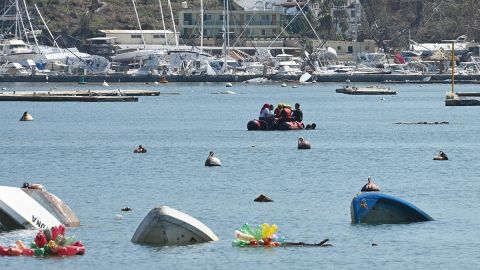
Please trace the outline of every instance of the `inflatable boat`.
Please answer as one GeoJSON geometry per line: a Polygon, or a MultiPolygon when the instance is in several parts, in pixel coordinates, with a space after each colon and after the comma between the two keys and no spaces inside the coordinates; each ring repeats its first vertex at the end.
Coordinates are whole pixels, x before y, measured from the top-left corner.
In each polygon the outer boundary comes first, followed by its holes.
{"type": "Polygon", "coordinates": [[[299,130],[304,129],[304,124],[301,122],[294,121],[286,122],[279,123],[269,127],[266,121],[254,119],[254,120],[249,121],[247,124],[247,129],[250,130],[299,130]]]}
{"type": "Polygon", "coordinates": [[[406,201],[396,197],[378,192],[362,192],[354,197],[351,204],[351,215],[352,223],[359,224],[359,223],[372,224],[396,224],[417,222],[430,221],[434,219],[412,204],[406,201]]]}

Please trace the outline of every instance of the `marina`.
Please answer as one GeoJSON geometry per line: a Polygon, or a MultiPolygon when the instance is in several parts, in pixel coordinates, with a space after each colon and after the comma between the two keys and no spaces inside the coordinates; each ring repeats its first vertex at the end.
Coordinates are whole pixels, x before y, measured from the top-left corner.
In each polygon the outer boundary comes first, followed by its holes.
{"type": "Polygon", "coordinates": [[[480,106],[480,23],[474,19],[480,12],[475,1],[342,1],[241,0],[205,1],[89,1],[44,1],[0,0],[0,147],[4,150],[0,159],[0,269],[231,269],[244,268],[269,269],[406,269],[476,269],[479,243],[478,177],[474,169],[480,158],[478,110],[480,106]]]}

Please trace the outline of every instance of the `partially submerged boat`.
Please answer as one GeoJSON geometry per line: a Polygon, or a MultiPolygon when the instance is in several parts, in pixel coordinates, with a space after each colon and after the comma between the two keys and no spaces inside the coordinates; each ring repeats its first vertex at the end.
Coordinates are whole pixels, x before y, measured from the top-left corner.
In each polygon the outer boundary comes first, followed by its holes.
{"type": "Polygon", "coordinates": [[[132,238],[132,242],[142,244],[165,246],[168,245],[181,245],[194,244],[215,241],[219,240],[217,236],[203,223],[189,215],[167,206],[160,206],[152,209],[143,220],[138,227],[132,238]]]}
{"type": "Polygon", "coordinates": [[[247,124],[247,129],[250,130],[299,130],[304,129],[304,125],[302,122],[292,121],[269,125],[266,121],[254,119],[254,120],[249,121],[247,124]]]}
{"type": "Polygon", "coordinates": [[[14,187],[0,186],[0,231],[4,230],[27,229],[43,229],[61,225],[62,224],[69,226],[78,226],[80,222],[74,213],[64,202],[54,195],[42,190],[18,188],[14,187]]]}
{"type": "Polygon", "coordinates": [[[352,95],[395,95],[398,93],[390,88],[390,87],[375,85],[376,86],[358,87],[348,85],[344,85],[342,88],[336,89],[336,93],[340,93],[352,95]]]}
{"type": "Polygon", "coordinates": [[[369,224],[396,224],[417,222],[430,221],[434,219],[414,205],[402,199],[393,196],[378,192],[363,192],[356,195],[353,199],[351,205],[351,215],[352,223],[358,224],[362,223],[369,224]]]}

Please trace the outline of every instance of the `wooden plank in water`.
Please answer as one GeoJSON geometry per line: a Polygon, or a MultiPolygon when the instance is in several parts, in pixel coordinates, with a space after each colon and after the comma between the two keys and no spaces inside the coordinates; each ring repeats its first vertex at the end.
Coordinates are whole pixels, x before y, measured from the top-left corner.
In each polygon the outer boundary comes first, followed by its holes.
{"type": "Polygon", "coordinates": [[[131,96],[68,96],[46,95],[0,95],[0,101],[19,101],[42,102],[137,102],[139,98],[131,96]]]}

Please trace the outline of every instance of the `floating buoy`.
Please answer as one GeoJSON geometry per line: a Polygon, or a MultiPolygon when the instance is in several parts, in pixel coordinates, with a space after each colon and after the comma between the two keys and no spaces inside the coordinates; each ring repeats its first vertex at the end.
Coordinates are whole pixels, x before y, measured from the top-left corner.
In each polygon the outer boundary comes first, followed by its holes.
{"type": "Polygon", "coordinates": [[[448,160],[448,156],[442,151],[438,151],[440,152],[432,159],[435,160],[448,160]]]}
{"type": "Polygon", "coordinates": [[[301,136],[298,140],[298,149],[311,149],[311,146],[309,142],[307,141],[302,137],[301,136]]]}
{"type": "Polygon", "coordinates": [[[226,83],[226,87],[233,87],[232,83],[226,83]]]}
{"type": "Polygon", "coordinates": [[[380,189],[378,185],[372,181],[370,176],[369,175],[367,184],[364,185],[361,190],[363,192],[369,192],[376,191],[380,191],[380,189]]]}
{"type": "Polygon", "coordinates": [[[221,162],[218,158],[214,156],[214,152],[212,151],[210,151],[209,155],[205,162],[205,166],[221,166],[221,162]]]}
{"type": "Polygon", "coordinates": [[[274,200],[269,197],[263,194],[260,195],[256,198],[253,200],[256,202],[274,202],[272,201],[274,200]]]}
{"type": "Polygon", "coordinates": [[[110,85],[104,80],[102,84],[102,86],[108,87],[110,85]]]}
{"type": "Polygon", "coordinates": [[[287,84],[286,83],[282,83],[281,87],[287,87],[287,84]]]}
{"type": "Polygon", "coordinates": [[[297,88],[298,86],[297,85],[293,85],[292,88],[297,88]]]}
{"type": "Polygon", "coordinates": [[[22,116],[20,120],[21,121],[33,121],[33,117],[26,111],[25,111],[22,116]]]}
{"type": "Polygon", "coordinates": [[[132,209],[130,207],[126,206],[127,207],[124,207],[120,210],[122,211],[126,211],[124,212],[128,211],[131,211],[132,209]]]}
{"type": "Polygon", "coordinates": [[[141,145],[140,145],[132,152],[137,153],[145,153],[148,151],[141,145]]]}

